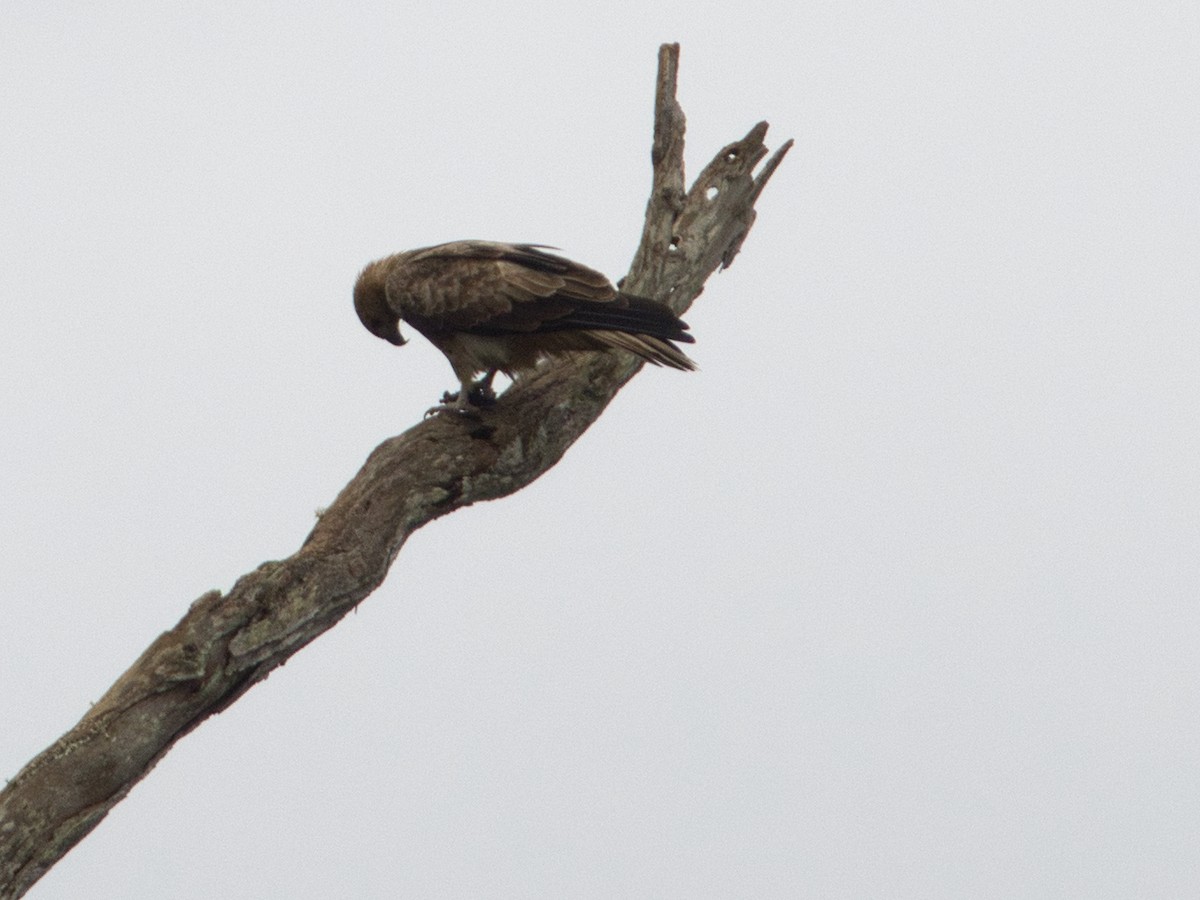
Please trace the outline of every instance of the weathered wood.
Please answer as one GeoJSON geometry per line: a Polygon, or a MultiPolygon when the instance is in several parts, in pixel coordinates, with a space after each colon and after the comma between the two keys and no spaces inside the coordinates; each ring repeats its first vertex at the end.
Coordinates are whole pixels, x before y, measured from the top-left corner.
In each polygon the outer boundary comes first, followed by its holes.
{"type": "MultiPolygon", "coordinates": [[[[547,367],[514,385],[475,422],[438,415],[382,443],[324,513],[296,555],[265,564],[240,579],[226,595],[213,590],[197,599],[176,626],[159,637],[74,728],[29,763],[0,793],[0,898],[18,898],[102,819],[184,734],[227,706],[356,606],[381,583],[409,535],[426,523],[462,507],[515,492],[550,469],[642,365],[628,353],[584,356],[547,367]]],[[[754,169],[765,154],[765,122],[720,151],[686,193],[683,165],[684,116],[675,96],[679,45],[660,48],[653,153],[654,180],[641,243],[624,285],[629,292],[662,300],[681,313],[689,307],[712,272],[731,263],[754,220],[753,203],[792,142],[785,143],[755,178],[754,169]]]]}

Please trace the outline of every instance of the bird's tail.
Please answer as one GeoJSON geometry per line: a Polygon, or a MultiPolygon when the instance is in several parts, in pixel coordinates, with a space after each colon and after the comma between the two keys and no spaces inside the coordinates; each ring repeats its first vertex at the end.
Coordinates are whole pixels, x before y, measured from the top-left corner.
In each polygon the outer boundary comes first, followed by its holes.
{"type": "Polygon", "coordinates": [[[653,364],[686,371],[697,370],[697,364],[669,340],[650,335],[611,330],[590,330],[584,333],[603,348],[615,348],[628,351],[653,364]]]}

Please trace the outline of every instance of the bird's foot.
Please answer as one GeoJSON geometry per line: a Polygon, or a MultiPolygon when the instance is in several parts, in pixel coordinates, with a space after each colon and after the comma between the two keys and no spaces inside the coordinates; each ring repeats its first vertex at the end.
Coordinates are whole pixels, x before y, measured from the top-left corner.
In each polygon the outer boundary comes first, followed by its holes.
{"type": "Polygon", "coordinates": [[[462,418],[477,419],[481,418],[479,410],[470,406],[461,406],[456,403],[448,403],[444,402],[429,408],[423,416],[427,418],[438,414],[445,413],[457,416],[462,418]]]}
{"type": "Polygon", "coordinates": [[[443,412],[449,412],[464,416],[478,418],[480,410],[495,406],[496,394],[490,383],[491,378],[487,378],[472,384],[464,397],[464,391],[455,392],[445,391],[439,404],[426,411],[426,417],[443,412]]]}
{"type": "MultiPolygon", "coordinates": [[[[450,413],[461,417],[479,419],[479,407],[487,403],[474,403],[474,392],[467,394],[464,401],[462,391],[453,393],[447,391],[443,395],[439,404],[428,409],[425,414],[425,418],[440,413],[450,413]]],[[[494,398],[490,401],[494,403],[494,398]]]]}
{"type": "Polygon", "coordinates": [[[492,387],[492,380],[494,372],[471,384],[468,394],[468,402],[477,407],[489,407],[495,404],[497,396],[495,391],[492,387]]]}
{"type": "Polygon", "coordinates": [[[479,419],[481,410],[495,406],[497,395],[491,384],[498,370],[492,369],[477,381],[462,380],[460,391],[452,393],[448,391],[444,393],[439,404],[426,411],[426,417],[443,412],[448,412],[465,417],[479,419]]]}

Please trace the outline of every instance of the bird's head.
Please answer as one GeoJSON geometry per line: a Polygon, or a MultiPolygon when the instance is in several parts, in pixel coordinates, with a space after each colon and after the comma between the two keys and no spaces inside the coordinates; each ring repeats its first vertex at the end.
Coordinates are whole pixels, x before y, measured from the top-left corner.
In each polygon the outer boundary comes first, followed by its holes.
{"type": "Polygon", "coordinates": [[[360,320],[366,329],[373,334],[397,346],[401,346],[406,343],[399,330],[399,317],[392,311],[387,302],[386,291],[386,260],[369,264],[360,274],[354,288],[354,306],[360,320]]]}

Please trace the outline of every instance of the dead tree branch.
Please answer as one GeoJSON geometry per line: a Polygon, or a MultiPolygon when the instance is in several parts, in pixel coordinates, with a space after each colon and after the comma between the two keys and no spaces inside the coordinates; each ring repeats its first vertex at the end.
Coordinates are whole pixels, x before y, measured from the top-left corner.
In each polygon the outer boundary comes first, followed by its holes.
{"type": "MultiPolygon", "coordinates": [[[[0,898],[18,898],[100,821],[181,737],[230,704],[311,640],[333,626],[381,583],[406,540],[420,526],[462,507],[516,492],[552,467],[641,366],[630,354],[590,355],[545,368],[516,384],[473,425],[449,416],[434,417],[379,445],[321,518],[298,552],[285,560],[267,562],[240,579],[226,595],[211,590],[195,601],[177,625],[160,636],[72,729],[35,758],[0,793],[0,898]]],[[[688,308],[713,270],[730,265],[754,220],[754,202],[792,142],[785,143],[755,177],[754,170],[765,155],[766,122],[721,150],[686,192],[683,167],[684,115],[675,97],[679,45],[660,48],[653,150],[653,187],[640,246],[624,285],[630,292],[667,301],[678,313],[688,308]]]]}

